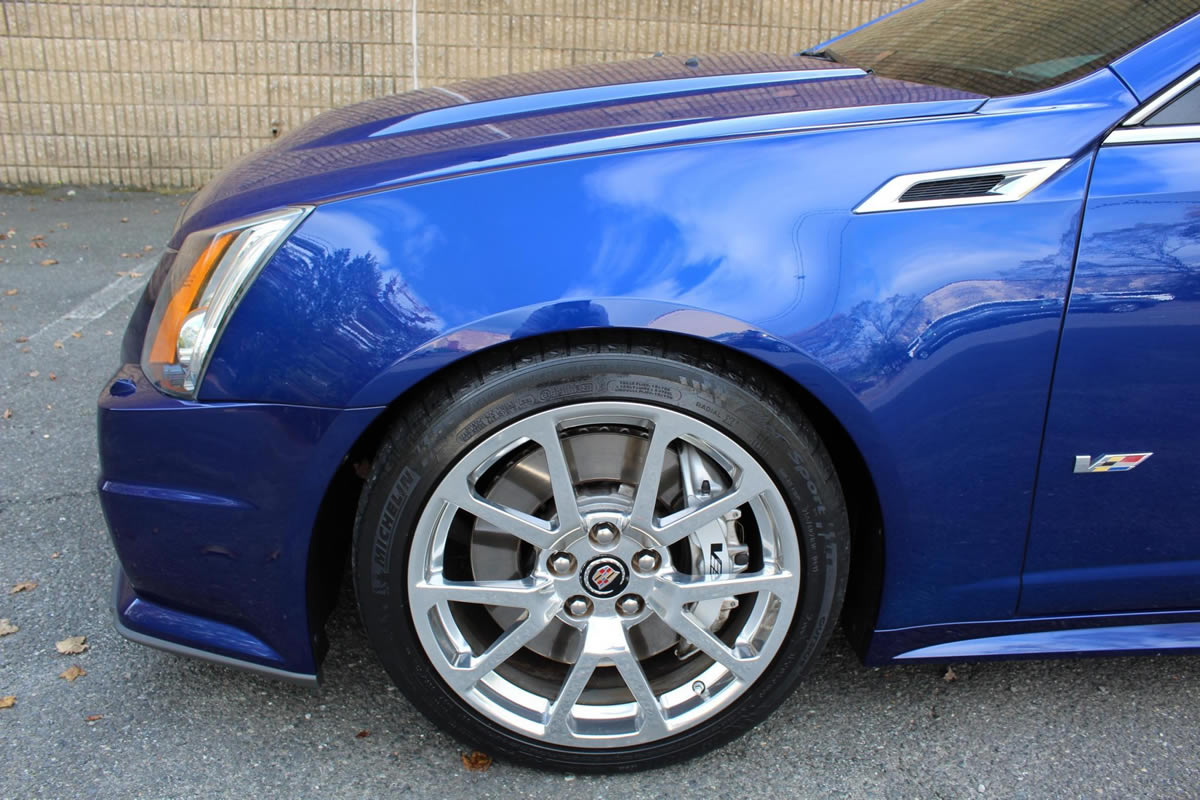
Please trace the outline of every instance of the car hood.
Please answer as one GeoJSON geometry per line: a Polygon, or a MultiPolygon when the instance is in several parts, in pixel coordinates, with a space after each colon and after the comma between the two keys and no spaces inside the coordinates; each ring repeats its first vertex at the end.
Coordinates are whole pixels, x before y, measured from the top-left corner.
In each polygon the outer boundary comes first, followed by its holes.
{"type": "Polygon", "coordinates": [[[812,57],[757,54],[726,54],[690,58],[660,57],[490,78],[398,94],[326,112],[269,146],[234,163],[213,179],[188,205],[174,241],[176,247],[187,232],[283,205],[316,202],[404,182],[535,160],[576,156],[627,147],[652,146],[731,135],[745,135],[797,127],[971,112],[987,98],[962,91],[883,78],[862,70],[812,57]]]}

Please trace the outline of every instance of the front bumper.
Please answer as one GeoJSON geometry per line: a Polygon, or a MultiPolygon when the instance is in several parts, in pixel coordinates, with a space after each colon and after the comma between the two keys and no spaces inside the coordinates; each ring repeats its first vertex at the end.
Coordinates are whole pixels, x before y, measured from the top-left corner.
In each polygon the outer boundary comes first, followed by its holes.
{"type": "Polygon", "coordinates": [[[327,487],[352,444],[381,409],[344,410],[272,404],[191,402],[165,396],[151,386],[137,365],[127,363],[104,388],[99,402],[100,500],[121,567],[116,580],[115,614],[118,630],[135,641],[310,684],[316,681],[319,621],[310,620],[307,575],[313,527],[327,487]]]}

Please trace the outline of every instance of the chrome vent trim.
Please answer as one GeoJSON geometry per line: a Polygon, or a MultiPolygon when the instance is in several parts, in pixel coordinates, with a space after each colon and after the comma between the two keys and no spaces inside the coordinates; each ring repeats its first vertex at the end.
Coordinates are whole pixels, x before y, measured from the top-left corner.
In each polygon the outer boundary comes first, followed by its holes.
{"type": "Polygon", "coordinates": [[[1022,199],[1069,163],[1070,159],[1060,159],[981,166],[904,175],[891,179],[856,208],[853,213],[861,214],[903,210],[1014,202],[1022,199]],[[934,197],[929,194],[942,190],[942,196],[934,197]]]}
{"type": "Polygon", "coordinates": [[[1111,132],[1104,141],[1103,145],[1124,145],[1146,143],[1161,143],[1191,141],[1200,140],[1200,125],[1166,125],[1162,126],[1129,128],[1119,128],[1111,132]]]}

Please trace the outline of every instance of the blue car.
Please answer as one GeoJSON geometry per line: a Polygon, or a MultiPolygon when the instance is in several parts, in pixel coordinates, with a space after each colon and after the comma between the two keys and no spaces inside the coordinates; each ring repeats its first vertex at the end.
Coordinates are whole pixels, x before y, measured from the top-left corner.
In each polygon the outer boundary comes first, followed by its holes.
{"type": "Polygon", "coordinates": [[[382,665],[415,706],[464,742],[518,761],[567,770],[633,769],[693,756],[729,741],[766,717],[802,679],[839,624],[866,664],[1200,650],[1200,539],[1195,529],[1200,400],[1200,0],[924,0],[800,54],[660,57],[424,89],[332,111],[224,170],[188,204],[122,342],[122,365],[100,396],[101,500],[120,564],[114,579],[116,626],[129,639],[316,687],[326,646],[324,625],[345,579],[382,665]]]}

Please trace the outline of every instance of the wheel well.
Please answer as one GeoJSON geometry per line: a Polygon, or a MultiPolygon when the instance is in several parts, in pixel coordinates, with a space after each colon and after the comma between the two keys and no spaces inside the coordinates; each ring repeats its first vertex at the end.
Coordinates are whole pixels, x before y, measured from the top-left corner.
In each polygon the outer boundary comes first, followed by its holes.
{"type": "MultiPolygon", "coordinates": [[[[836,417],[808,391],[774,367],[721,344],[705,339],[656,331],[652,335],[706,345],[721,351],[726,358],[741,361],[772,377],[792,395],[813,424],[830,453],[847,501],[851,533],[851,567],[842,620],[847,636],[862,657],[877,619],[882,582],[884,549],[881,512],[874,482],[857,446],[836,417]]],[[[349,569],[348,559],[359,498],[371,462],[400,408],[425,391],[425,387],[449,370],[460,369],[473,360],[517,343],[507,342],[477,352],[436,371],[398,397],[361,434],[343,460],[326,490],[314,524],[307,568],[308,612],[316,659],[319,664],[327,648],[323,625],[336,605],[349,569]]],[[[599,329],[566,334],[570,337],[607,338],[652,333],[638,330],[599,329]]]]}

